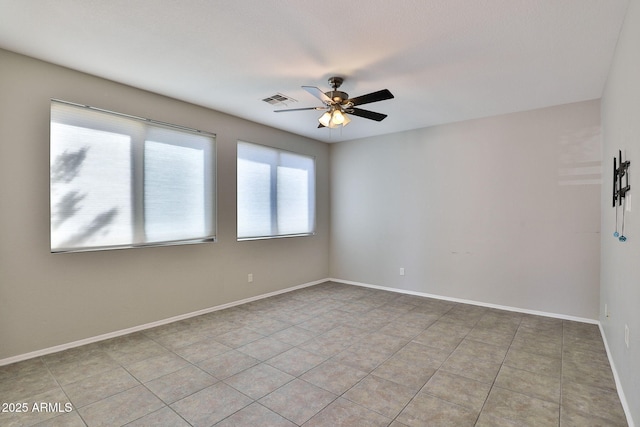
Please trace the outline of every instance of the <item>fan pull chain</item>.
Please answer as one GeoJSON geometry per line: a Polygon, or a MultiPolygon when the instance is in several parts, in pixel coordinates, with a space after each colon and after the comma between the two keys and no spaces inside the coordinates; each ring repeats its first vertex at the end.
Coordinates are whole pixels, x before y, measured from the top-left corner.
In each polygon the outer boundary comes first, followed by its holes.
{"type": "Polygon", "coordinates": [[[626,203],[627,203],[626,198],[626,196],[623,200],[623,204],[622,221],[621,236],[620,234],[619,241],[621,242],[625,242],[627,239],[626,235],[625,237],[624,234],[625,219],[626,203]]]}
{"type": "Polygon", "coordinates": [[[618,203],[615,203],[615,231],[613,234],[614,237],[618,238],[620,235],[618,231],[618,203]]]}

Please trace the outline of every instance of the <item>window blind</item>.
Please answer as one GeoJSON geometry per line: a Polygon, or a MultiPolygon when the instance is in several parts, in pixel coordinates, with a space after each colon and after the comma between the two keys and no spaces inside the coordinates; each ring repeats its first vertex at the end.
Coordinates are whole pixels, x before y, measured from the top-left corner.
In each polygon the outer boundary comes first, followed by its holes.
{"type": "Polygon", "coordinates": [[[315,233],[315,159],[312,157],[248,142],[239,142],[237,150],[237,231],[239,240],[308,235],[315,233]]]}
{"type": "Polygon", "coordinates": [[[215,135],[59,101],[53,100],[51,104],[50,143],[50,190],[51,252],[111,249],[129,247],[202,242],[215,240],[215,135]]]}

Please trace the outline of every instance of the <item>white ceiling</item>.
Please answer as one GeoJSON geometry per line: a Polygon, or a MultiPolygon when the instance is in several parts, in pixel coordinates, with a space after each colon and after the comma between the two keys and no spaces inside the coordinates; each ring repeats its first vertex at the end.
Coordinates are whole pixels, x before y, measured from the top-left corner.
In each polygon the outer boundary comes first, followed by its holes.
{"type": "Polygon", "coordinates": [[[629,0],[258,0],[0,0],[0,47],[133,86],[159,93],[319,140],[333,142],[591,99],[600,98],[629,0]],[[387,88],[396,98],[360,107],[390,115],[381,123],[357,117],[345,129],[317,129],[319,111],[277,113],[262,99],[278,92],[298,100],[290,108],[322,105],[299,86],[308,84],[329,91],[327,78],[334,75],[346,77],[341,89],[352,97],[387,88]]]}

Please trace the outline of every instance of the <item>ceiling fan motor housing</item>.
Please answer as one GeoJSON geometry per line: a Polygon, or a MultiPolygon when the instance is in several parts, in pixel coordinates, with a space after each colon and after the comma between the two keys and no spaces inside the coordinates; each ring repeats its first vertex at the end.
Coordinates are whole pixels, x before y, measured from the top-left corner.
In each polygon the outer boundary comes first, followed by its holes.
{"type": "Polygon", "coordinates": [[[334,89],[331,91],[325,92],[325,95],[331,99],[335,103],[340,104],[344,101],[348,99],[348,94],[344,92],[337,90],[341,85],[344,81],[344,78],[335,76],[329,78],[328,81],[329,85],[334,89]]]}
{"type": "Polygon", "coordinates": [[[344,92],[335,90],[331,91],[325,92],[325,95],[330,98],[334,102],[339,104],[348,99],[348,94],[344,92]]]}

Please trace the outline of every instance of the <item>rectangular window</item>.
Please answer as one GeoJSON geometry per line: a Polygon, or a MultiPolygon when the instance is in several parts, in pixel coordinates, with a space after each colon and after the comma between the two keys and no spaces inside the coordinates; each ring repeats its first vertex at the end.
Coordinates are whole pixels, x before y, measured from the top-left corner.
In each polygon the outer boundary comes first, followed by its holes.
{"type": "Polygon", "coordinates": [[[195,243],[215,240],[215,135],[97,109],[54,100],[51,104],[50,151],[50,186],[51,252],[60,252],[111,249],[142,246],[195,243]]]}
{"type": "Polygon", "coordinates": [[[315,233],[315,161],[313,157],[246,142],[238,142],[237,155],[237,202],[238,240],[309,235],[315,233]]]}

